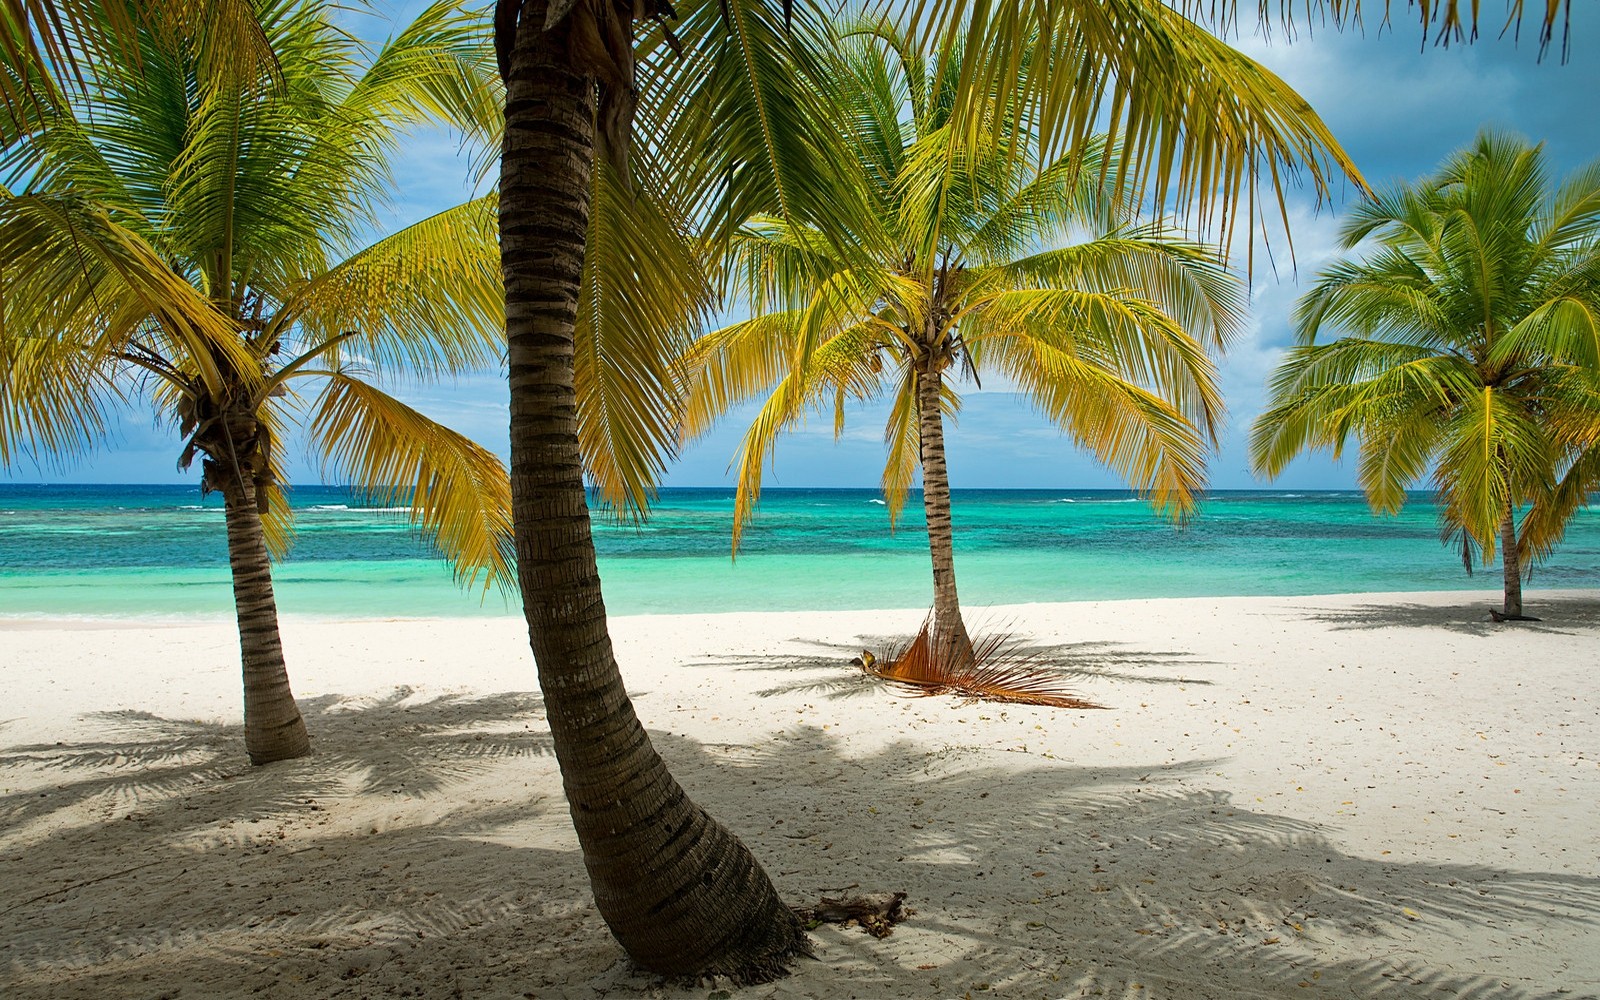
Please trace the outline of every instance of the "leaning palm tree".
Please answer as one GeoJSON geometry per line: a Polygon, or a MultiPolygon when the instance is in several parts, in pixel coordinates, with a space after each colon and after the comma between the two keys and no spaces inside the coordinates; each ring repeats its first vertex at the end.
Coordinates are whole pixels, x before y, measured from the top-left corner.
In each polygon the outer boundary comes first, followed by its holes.
{"type": "Polygon", "coordinates": [[[1600,193],[1600,163],[1578,171],[1552,189],[1541,147],[1509,135],[1485,133],[1428,179],[1393,189],[1356,208],[1342,226],[1340,243],[1353,254],[1326,269],[1296,309],[1296,342],[1272,378],[1270,402],[1252,429],[1251,450],[1257,469],[1272,477],[1306,449],[1325,448],[1338,455],[1352,434],[1359,444],[1361,484],[1374,510],[1394,513],[1406,502],[1406,490],[1430,473],[1440,499],[1443,537],[1459,544],[1466,568],[1501,553],[1505,618],[1522,615],[1521,576],[1529,554],[1548,552],[1581,496],[1596,483],[1594,445],[1600,429],[1600,193]],[[1531,501],[1537,512],[1518,533],[1516,512],[1531,501]],[[1342,334],[1318,344],[1318,336],[1331,330],[1342,334]]]}
{"type": "MultiPolygon", "coordinates": [[[[774,976],[804,944],[803,934],[751,853],[688,799],[651,748],[622,684],[607,630],[585,495],[585,456],[598,438],[590,424],[618,408],[652,436],[631,438],[625,461],[613,465],[611,496],[630,474],[649,474],[675,445],[671,388],[651,365],[671,343],[607,341],[621,351],[600,385],[575,362],[593,353],[586,261],[598,220],[609,215],[610,177],[696,213],[715,243],[762,211],[828,239],[830,252],[852,253],[833,219],[840,199],[859,189],[837,181],[854,161],[841,127],[816,106],[817,40],[837,13],[830,5],[789,0],[692,0],[678,5],[670,35],[658,22],[673,9],[665,3],[632,0],[499,0],[495,23],[500,70],[508,88],[499,209],[511,387],[511,470],[518,573],[530,635],[575,825],[602,916],[626,951],[647,968],[671,975],[774,976]]],[[[1086,1],[991,6],[1016,12],[1021,24],[983,30],[1001,44],[1013,38],[1049,37],[1049,57],[1031,62],[1021,99],[1054,142],[1080,120],[1123,136],[1116,147],[1129,184],[1139,179],[1175,178],[1162,194],[1182,203],[1229,213],[1257,193],[1257,170],[1275,185],[1279,170],[1301,168],[1320,193],[1336,172],[1357,176],[1305,102],[1274,77],[1159,0],[1086,1]],[[1142,20],[1108,23],[1106,13],[1145,12],[1142,20]]],[[[617,317],[680,314],[620,267],[609,291],[620,298],[617,317]]],[[[971,71],[977,94],[1016,67],[991,60],[971,71]]],[[[915,4],[955,26],[981,5],[915,4]]],[[[967,128],[951,130],[951,142],[975,145],[967,128]]],[[[661,267],[647,247],[636,263],[661,267]]]]}
{"type": "Polygon", "coordinates": [[[765,397],[739,454],[734,544],[759,495],[762,474],[779,436],[815,409],[832,409],[835,430],[842,429],[849,404],[884,396],[891,401],[885,435],[889,456],[881,478],[891,519],[897,517],[919,472],[933,571],[931,642],[935,661],[957,669],[971,664],[974,649],[960,611],[955,574],[944,422],[959,409],[958,381],[993,374],[1016,384],[1059,429],[1174,516],[1188,514],[1205,479],[1205,455],[1223,408],[1209,351],[1220,350],[1239,325],[1244,296],[1217,251],[1123,216],[1120,173],[1099,143],[1040,162],[1037,135],[1012,92],[993,94],[974,145],[952,141],[955,89],[968,74],[965,46],[924,59],[892,29],[865,29],[839,38],[817,99],[830,105],[858,159],[841,183],[859,187],[832,218],[851,246],[874,255],[868,263],[833,252],[822,230],[766,214],[752,217],[731,240],[726,267],[736,307],[751,317],[707,334],[687,354],[686,434],[706,432],[731,406],[765,397]]]}
{"type": "Polygon", "coordinates": [[[369,377],[376,368],[428,377],[495,364],[500,310],[494,198],[475,200],[369,244],[400,137],[412,126],[444,121],[482,137],[498,127],[499,101],[485,27],[449,2],[436,4],[369,58],[329,20],[326,4],[258,3],[255,21],[276,59],[252,73],[210,72],[211,47],[185,18],[140,20],[136,58],[107,59],[103,50],[81,61],[82,87],[65,87],[38,75],[27,88],[38,98],[26,127],[8,136],[2,159],[8,184],[0,193],[0,463],[85,450],[102,442],[107,414],[130,397],[145,400],[180,429],[182,468],[202,460],[201,490],[222,493],[243,666],[246,749],[255,764],[307,754],[309,739],[290,689],[280,641],[269,554],[286,550],[291,525],[276,442],[290,423],[300,421],[326,467],[359,489],[405,506],[467,582],[510,578],[509,488],[497,457],[397,400],[369,377]]]}

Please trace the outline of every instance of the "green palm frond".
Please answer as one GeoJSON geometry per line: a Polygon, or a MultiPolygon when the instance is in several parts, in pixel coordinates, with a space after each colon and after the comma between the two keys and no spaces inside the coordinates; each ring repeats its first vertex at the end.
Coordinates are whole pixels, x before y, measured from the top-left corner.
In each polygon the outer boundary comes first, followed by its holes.
{"type": "Polygon", "coordinates": [[[437,122],[458,130],[484,149],[498,150],[503,125],[504,92],[494,62],[492,30],[487,10],[465,8],[461,0],[436,0],[383,46],[339,107],[339,120],[366,124],[380,141],[394,142],[398,137],[391,123],[437,122]]]}
{"type": "Polygon", "coordinates": [[[1224,410],[1214,364],[1204,346],[1162,310],[1145,300],[1117,294],[1051,288],[1001,292],[975,301],[970,308],[976,314],[967,325],[965,340],[985,365],[1015,356],[995,353],[997,341],[1028,340],[1040,345],[1040,358],[1058,355],[1089,364],[1130,383],[1156,390],[1208,434],[1214,435],[1224,410]]]}
{"type": "Polygon", "coordinates": [[[588,243],[575,334],[575,378],[580,442],[586,474],[603,501],[626,514],[641,515],[680,440],[678,397],[682,375],[671,360],[682,355],[711,307],[710,283],[685,233],[685,225],[640,184],[630,194],[608,164],[596,163],[588,243]]]}
{"type": "Polygon", "coordinates": [[[756,0],[721,0],[681,5],[677,34],[682,54],[661,43],[644,53],[639,65],[639,89],[643,97],[636,121],[660,139],[655,155],[683,185],[680,203],[697,207],[701,229],[720,241],[754,215],[767,214],[819,229],[835,249],[849,253],[858,243],[837,220],[860,217],[871,210],[856,179],[860,168],[827,104],[817,100],[817,81],[826,75],[821,55],[833,12],[820,3],[776,4],[756,0]]]}
{"type": "Polygon", "coordinates": [[[312,407],[308,428],[318,454],[351,485],[386,506],[407,506],[410,520],[451,561],[459,582],[486,592],[491,587],[514,587],[514,551],[511,538],[509,479],[501,460],[491,452],[366,383],[341,371],[318,372],[327,382],[312,407]]]}
{"type": "Polygon", "coordinates": [[[999,268],[1014,286],[1032,288],[1077,288],[1109,294],[1137,289],[1138,294],[1213,349],[1223,349],[1237,336],[1245,311],[1244,285],[1219,257],[1215,248],[1174,236],[1157,224],[1117,231],[1089,241],[1017,259],[999,268]]]}

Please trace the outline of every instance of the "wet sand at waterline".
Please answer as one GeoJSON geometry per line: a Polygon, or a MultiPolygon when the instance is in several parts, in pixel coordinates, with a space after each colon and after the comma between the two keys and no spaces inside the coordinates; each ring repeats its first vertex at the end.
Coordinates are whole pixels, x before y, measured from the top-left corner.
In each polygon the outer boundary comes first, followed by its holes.
{"type": "MultiPolygon", "coordinates": [[[[867,890],[903,890],[914,914],[885,940],[830,925],[814,932],[817,957],[780,982],[730,992],[733,997],[1499,997],[1600,996],[1600,694],[1600,594],[1530,590],[1527,610],[1544,621],[1495,626],[1490,592],[1150,600],[974,608],[970,620],[1030,638],[1101,711],[1074,711],[905,696],[852,670],[849,657],[916,629],[918,611],[648,616],[612,620],[620,660],[641,717],[681,783],[756,852],[792,904],[867,890]]],[[[521,625],[515,618],[284,621],[291,675],[314,739],[311,759],[251,769],[243,758],[236,638],[226,618],[197,623],[9,618],[0,631],[0,994],[9,999],[112,997],[706,997],[727,984],[682,987],[636,971],[609,937],[589,898],[521,625]]]]}

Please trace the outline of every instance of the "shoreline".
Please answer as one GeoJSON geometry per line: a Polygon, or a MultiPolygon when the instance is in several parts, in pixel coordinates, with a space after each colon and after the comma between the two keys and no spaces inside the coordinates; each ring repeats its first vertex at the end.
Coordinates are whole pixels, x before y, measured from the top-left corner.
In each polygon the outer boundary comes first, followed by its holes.
{"type": "MultiPolygon", "coordinates": [[[[692,796],[749,844],[792,904],[843,888],[906,891],[915,914],[884,941],[832,926],[815,931],[819,957],[783,981],[731,994],[754,998],[1134,995],[1221,1000],[1246,995],[1416,997],[1479,992],[1521,998],[1600,995],[1600,957],[1589,943],[1600,916],[1600,856],[1591,818],[1600,790],[1600,699],[1592,680],[1600,591],[1528,591],[1529,611],[1546,621],[1495,626],[1486,617],[1497,591],[1122,600],[971,608],[969,623],[1003,627],[1044,648],[1078,693],[1111,709],[1085,712],[902,696],[847,667],[858,647],[915,630],[923,610],[616,616],[610,629],[635,706],[661,753],[692,796]]],[[[0,992],[23,999],[139,995],[307,997],[366,996],[705,997],[632,970],[595,914],[561,792],[520,617],[320,620],[284,616],[290,674],[313,735],[313,757],[252,770],[243,761],[236,637],[231,622],[1,625],[9,705],[0,732],[0,897],[0,992]]]]}
{"type": "MultiPolygon", "coordinates": [[[[969,619],[1024,610],[1091,605],[1161,604],[1168,602],[1299,602],[1323,600],[1336,601],[1362,599],[1448,604],[1452,600],[1462,600],[1464,611],[1479,606],[1499,608],[1502,593],[1494,587],[1472,587],[1424,590],[1346,591],[1279,594],[1234,594],[1091,598],[1054,601],[1023,601],[985,605],[963,602],[963,611],[969,619]]],[[[233,610],[183,614],[163,612],[137,613],[80,613],[44,611],[0,612],[0,631],[81,625],[93,629],[152,627],[183,627],[235,623],[233,610]]],[[[906,605],[863,608],[742,609],[727,611],[651,611],[608,614],[608,621],[714,618],[743,616],[896,615],[927,612],[927,607],[906,605]]],[[[279,612],[281,624],[329,625],[386,622],[442,622],[489,623],[523,619],[519,611],[508,610],[502,613],[468,614],[386,614],[279,612]]],[[[1524,586],[1524,603],[1532,606],[1544,601],[1563,603],[1592,597],[1600,601],[1600,589],[1583,587],[1539,588],[1524,586]]]]}

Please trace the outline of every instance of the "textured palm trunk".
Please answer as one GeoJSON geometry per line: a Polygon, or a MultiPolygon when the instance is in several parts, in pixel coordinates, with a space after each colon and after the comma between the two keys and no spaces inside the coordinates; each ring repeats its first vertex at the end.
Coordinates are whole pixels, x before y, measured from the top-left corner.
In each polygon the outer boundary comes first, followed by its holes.
{"type": "Polygon", "coordinates": [[[1520,554],[1514,519],[1514,508],[1509,500],[1500,528],[1500,538],[1503,569],[1504,595],[1503,614],[1509,617],[1522,616],[1522,590],[1520,554]]]}
{"type": "Polygon", "coordinates": [[[924,503],[934,582],[934,652],[942,662],[953,665],[969,664],[973,658],[973,648],[961,614],[955,577],[950,492],[946,461],[940,404],[942,375],[934,366],[936,362],[928,365],[918,375],[919,437],[924,503]]]}
{"type": "Polygon", "coordinates": [[[565,26],[543,33],[543,3],[533,3],[523,12],[507,76],[507,117],[500,195],[511,396],[511,476],[518,571],[528,628],[565,790],[599,910],[619,943],[635,961],[651,971],[676,976],[727,975],[746,982],[775,978],[807,944],[803,929],[745,845],[690,800],[654,750],[622,684],[609,638],[585,495],[577,435],[573,361],[573,332],[586,229],[595,112],[592,81],[571,65],[565,26]]]}
{"type": "Polygon", "coordinates": [[[240,474],[235,460],[219,475],[207,474],[224,492],[227,538],[243,669],[245,741],[250,763],[258,765],[307,755],[311,751],[307,730],[290,688],[282,647],[268,552],[253,482],[248,473],[240,474]]]}

